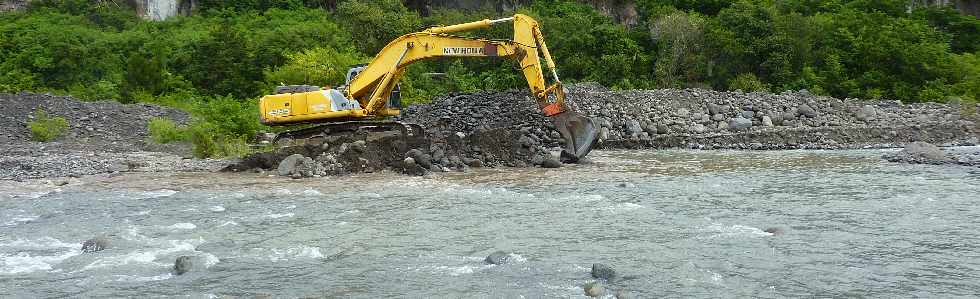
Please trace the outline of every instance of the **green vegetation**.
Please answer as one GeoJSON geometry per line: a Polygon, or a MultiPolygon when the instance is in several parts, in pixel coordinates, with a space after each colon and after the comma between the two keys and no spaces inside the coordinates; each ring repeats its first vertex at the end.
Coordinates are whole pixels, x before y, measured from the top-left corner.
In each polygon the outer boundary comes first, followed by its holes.
{"type": "Polygon", "coordinates": [[[28,124],[33,140],[43,142],[51,141],[62,135],[68,128],[68,122],[62,117],[54,117],[48,116],[46,112],[42,110],[37,110],[33,119],[28,124]]]}
{"type": "Polygon", "coordinates": [[[156,143],[163,144],[174,142],[187,141],[189,136],[186,128],[178,127],[171,119],[164,117],[154,117],[148,123],[148,130],[152,141],[156,143]]]}
{"type": "MultiPolygon", "coordinates": [[[[492,9],[469,11],[438,9],[424,17],[395,0],[200,1],[196,15],[153,22],[140,20],[131,9],[89,0],[40,0],[25,11],[0,14],[0,92],[45,91],[85,98],[165,104],[192,112],[194,124],[187,137],[201,148],[201,156],[235,153],[234,146],[217,146],[249,139],[262,128],[257,122],[256,99],[280,84],[340,85],[349,64],[366,62],[392,38],[430,26],[502,17],[492,9]]],[[[908,8],[905,0],[862,1],[662,0],[637,0],[640,23],[627,29],[589,6],[571,1],[538,0],[518,10],[539,20],[564,82],[595,81],[614,89],[686,87],[778,91],[806,89],[812,93],[840,97],[899,99],[906,102],[935,101],[957,98],[967,103],[980,101],[980,21],[947,8],[908,8]]],[[[411,66],[403,80],[402,93],[405,103],[419,103],[444,92],[523,88],[526,84],[514,65],[491,60],[444,60],[421,62],[411,66]]],[[[461,35],[509,38],[511,26],[497,26],[461,35]]]]}

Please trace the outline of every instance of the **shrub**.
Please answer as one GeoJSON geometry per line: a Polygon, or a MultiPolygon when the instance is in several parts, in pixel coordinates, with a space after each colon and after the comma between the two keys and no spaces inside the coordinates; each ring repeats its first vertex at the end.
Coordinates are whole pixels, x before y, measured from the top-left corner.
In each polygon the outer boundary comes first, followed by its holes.
{"type": "Polygon", "coordinates": [[[741,90],[746,92],[761,91],[768,91],[769,87],[765,84],[760,81],[754,74],[750,73],[745,73],[739,75],[728,82],[729,90],[741,90]]]}
{"type": "Polygon", "coordinates": [[[47,113],[42,110],[37,110],[35,114],[34,120],[30,121],[28,125],[32,135],[32,140],[44,142],[51,141],[62,135],[68,128],[68,122],[62,117],[51,117],[47,115],[47,113]]]}
{"type": "Polygon", "coordinates": [[[213,124],[205,123],[198,123],[190,128],[190,136],[193,146],[193,152],[195,157],[202,158],[241,157],[251,152],[244,138],[242,137],[215,134],[215,129],[213,124]]]}
{"type": "Polygon", "coordinates": [[[152,141],[159,144],[163,144],[182,141],[187,141],[188,139],[187,129],[179,127],[170,119],[163,117],[154,117],[148,123],[148,129],[152,141]]]}

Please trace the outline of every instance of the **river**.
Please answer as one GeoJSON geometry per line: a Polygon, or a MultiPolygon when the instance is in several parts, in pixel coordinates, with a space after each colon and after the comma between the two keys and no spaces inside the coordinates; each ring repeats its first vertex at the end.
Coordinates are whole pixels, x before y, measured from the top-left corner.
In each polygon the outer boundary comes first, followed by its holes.
{"type": "Polygon", "coordinates": [[[593,280],[589,273],[592,262],[614,266],[619,277],[606,283],[607,295],[619,289],[637,298],[674,297],[976,297],[980,292],[980,170],[966,167],[894,164],[880,161],[883,150],[823,151],[665,151],[595,151],[592,164],[552,169],[489,169],[415,177],[386,173],[294,180],[260,174],[150,173],[84,180],[64,186],[24,186],[7,181],[0,186],[0,298],[76,297],[312,297],[585,298],[581,285],[593,280]],[[112,242],[107,250],[81,254],[81,241],[103,235],[112,242]],[[194,268],[183,276],[170,273],[177,256],[193,256],[194,268]],[[498,249],[511,253],[504,265],[485,265],[482,259],[498,249]]]}

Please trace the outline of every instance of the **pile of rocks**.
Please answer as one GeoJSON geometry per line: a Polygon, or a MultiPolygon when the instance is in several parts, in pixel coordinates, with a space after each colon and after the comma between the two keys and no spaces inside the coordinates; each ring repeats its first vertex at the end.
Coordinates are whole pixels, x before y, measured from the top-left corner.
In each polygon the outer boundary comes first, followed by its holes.
{"type": "MultiPolygon", "coordinates": [[[[577,84],[569,87],[567,98],[580,113],[594,118],[600,127],[601,146],[607,148],[723,148],[756,149],[817,148],[829,149],[902,146],[906,143],[919,140],[940,143],[964,143],[976,135],[975,115],[964,115],[960,106],[934,103],[906,104],[896,101],[870,101],[816,96],[804,90],[779,94],[712,91],[703,89],[611,91],[595,84],[577,84]]],[[[532,146],[558,147],[563,141],[549,120],[541,114],[534,102],[522,91],[507,91],[448,95],[437,99],[430,104],[412,106],[403,112],[405,120],[422,124],[434,131],[467,133],[492,128],[505,128],[522,133],[522,141],[532,146]]]]}
{"type": "Polygon", "coordinates": [[[148,104],[123,104],[113,101],[82,101],[69,96],[57,96],[49,94],[24,92],[16,94],[0,94],[0,131],[0,142],[26,142],[31,140],[31,134],[28,128],[28,123],[33,120],[37,111],[42,110],[52,117],[64,117],[67,121],[70,130],[58,141],[105,145],[103,150],[117,150],[132,151],[134,146],[141,148],[147,145],[146,140],[149,134],[147,124],[150,119],[156,117],[168,118],[179,124],[186,124],[191,119],[188,113],[176,109],[148,104]]]}

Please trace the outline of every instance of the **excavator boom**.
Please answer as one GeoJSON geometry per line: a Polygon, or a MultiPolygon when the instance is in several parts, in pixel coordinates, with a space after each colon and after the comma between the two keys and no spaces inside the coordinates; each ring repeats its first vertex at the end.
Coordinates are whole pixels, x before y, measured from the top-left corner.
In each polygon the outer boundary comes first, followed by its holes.
{"type": "MultiPolygon", "coordinates": [[[[304,115],[294,115],[291,108],[266,107],[262,104],[264,122],[272,124],[300,120],[308,122],[334,122],[342,120],[370,119],[399,114],[398,110],[387,106],[399,79],[403,76],[408,65],[416,61],[444,57],[471,58],[507,58],[517,61],[532,93],[543,113],[553,119],[558,130],[565,140],[565,149],[561,155],[564,162],[575,162],[587,155],[595,145],[597,132],[594,121],[571,110],[565,102],[565,94],[555,66],[537,22],[528,16],[518,14],[508,18],[493,20],[486,19],[468,23],[430,28],[421,32],[406,34],[390,42],[353,78],[348,81],[343,99],[338,98],[334,92],[329,95],[331,103],[349,99],[349,109],[328,109],[304,115]],[[514,22],[514,40],[493,40],[454,36],[449,33],[479,29],[506,22],[514,22]],[[541,61],[542,56],[553,80],[550,86],[546,82],[541,61]],[[266,110],[278,113],[278,119],[266,119],[266,110]]],[[[315,91],[305,97],[307,104],[311,98],[319,98],[315,91]]]]}

